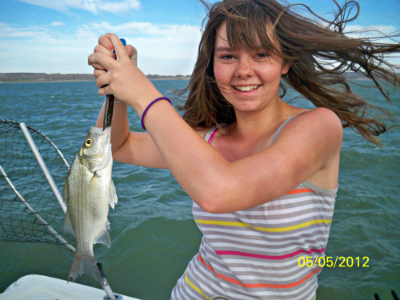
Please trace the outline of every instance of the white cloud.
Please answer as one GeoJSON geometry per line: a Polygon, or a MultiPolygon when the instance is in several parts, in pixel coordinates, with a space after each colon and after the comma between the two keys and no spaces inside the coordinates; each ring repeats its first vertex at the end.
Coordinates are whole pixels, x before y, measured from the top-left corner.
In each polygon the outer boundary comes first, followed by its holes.
{"type": "Polygon", "coordinates": [[[120,13],[124,12],[128,10],[140,10],[140,0],[126,0],[118,2],[107,2],[103,0],[20,0],[18,1],[28,3],[30,4],[44,7],[58,11],[65,14],[70,14],[70,9],[74,9],[85,10],[90,12],[96,14],[100,11],[104,11],[114,13],[120,13]]]}
{"type": "Polygon", "coordinates": [[[42,35],[46,32],[49,31],[45,28],[38,27],[16,28],[11,26],[5,23],[0,23],[0,38],[29,38],[36,37],[42,35]]]}
{"type": "Polygon", "coordinates": [[[366,27],[361,26],[357,25],[353,25],[349,26],[346,26],[345,31],[346,34],[351,37],[356,38],[370,38],[374,40],[378,40],[381,42],[391,42],[384,36],[390,36],[394,34],[399,31],[396,27],[392,26],[382,25],[378,25],[366,27]]]}
{"type": "Polygon", "coordinates": [[[127,40],[128,44],[135,46],[138,50],[138,60],[139,68],[146,74],[174,75],[191,73],[197,56],[197,49],[200,38],[200,27],[185,25],[157,25],[150,23],[133,22],[115,26],[105,23],[95,23],[79,27],[76,31],[65,34],[60,34],[57,27],[14,27],[8,24],[0,23],[0,72],[34,72],[57,73],[92,73],[92,68],[87,65],[87,58],[93,51],[99,36],[107,32],[115,32],[127,40]]]}
{"type": "Polygon", "coordinates": [[[126,0],[123,2],[117,2],[119,3],[111,2],[107,2],[99,5],[99,9],[105,11],[116,13],[121,13],[128,10],[139,10],[140,8],[140,2],[136,0],[126,0]]]}
{"type": "MultiPolygon", "coordinates": [[[[385,43],[389,44],[394,43],[398,43],[400,42],[398,34],[400,30],[393,26],[383,25],[377,25],[365,27],[357,25],[346,26],[345,31],[346,35],[353,38],[365,38],[369,39],[374,42],[379,43],[385,43]]],[[[400,67],[400,59],[397,54],[386,54],[385,59],[392,64],[400,67]]]]}
{"type": "Polygon", "coordinates": [[[54,26],[65,26],[66,24],[62,22],[53,22],[49,25],[54,26]]]}
{"type": "Polygon", "coordinates": [[[81,36],[89,35],[96,36],[109,32],[117,33],[121,38],[125,38],[128,44],[133,45],[138,51],[138,65],[145,74],[161,74],[165,75],[188,74],[192,73],[197,53],[198,46],[201,36],[201,30],[199,26],[183,25],[163,25],[140,22],[133,22],[117,25],[112,25],[106,22],[94,23],[81,27],[79,31],[81,36]]]}

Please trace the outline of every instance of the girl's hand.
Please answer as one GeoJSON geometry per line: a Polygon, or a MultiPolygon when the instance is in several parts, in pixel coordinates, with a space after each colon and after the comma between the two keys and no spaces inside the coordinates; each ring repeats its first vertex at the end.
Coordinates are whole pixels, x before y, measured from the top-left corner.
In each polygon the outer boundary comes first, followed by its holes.
{"type": "MultiPolygon", "coordinates": [[[[113,58],[115,58],[115,53],[113,53],[114,47],[112,43],[109,38],[108,38],[104,35],[103,35],[99,37],[98,41],[98,45],[94,48],[94,53],[103,53],[113,58]]],[[[97,78],[102,75],[104,75],[107,71],[105,67],[98,63],[94,63],[91,58],[93,57],[89,56],[88,60],[88,64],[91,65],[94,69],[94,76],[97,78]]],[[[137,51],[134,47],[130,45],[126,45],[125,48],[127,54],[134,65],[137,66],[137,51]]]]}
{"type": "Polygon", "coordinates": [[[97,79],[96,84],[99,88],[99,95],[108,95],[112,94],[117,98],[125,102],[135,109],[140,116],[146,106],[154,99],[161,96],[149,79],[136,67],[136,62],[137,52],[133,49],[128,48],[127,52],[122,43],[115,34],[107,34],[99,39],[99,45],[93,54],[89,56],[89,64],[95,67],[95,77],[97,74],[97,79]],[[112,53],[112,49],[115,49],[117,60],[112,53]],[[131,51],[131,56],[128,55],[128,51],[131,51]]]}

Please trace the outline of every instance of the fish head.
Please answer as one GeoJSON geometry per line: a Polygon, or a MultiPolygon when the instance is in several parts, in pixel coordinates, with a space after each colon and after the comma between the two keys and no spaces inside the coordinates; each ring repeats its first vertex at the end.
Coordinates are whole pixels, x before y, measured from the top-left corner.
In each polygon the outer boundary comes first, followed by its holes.
{"type": "Polygon", "coordinates": [[[105,168],[112,160],[112,156],[110,138],[111,127],[107,127],[104,131],[100,128],[95,127],[91,127],[89,132],[86,137],[84,142],[78,153],[79,159],[81,163],[85,166],[93,173],[95,173],[105,168]]]}

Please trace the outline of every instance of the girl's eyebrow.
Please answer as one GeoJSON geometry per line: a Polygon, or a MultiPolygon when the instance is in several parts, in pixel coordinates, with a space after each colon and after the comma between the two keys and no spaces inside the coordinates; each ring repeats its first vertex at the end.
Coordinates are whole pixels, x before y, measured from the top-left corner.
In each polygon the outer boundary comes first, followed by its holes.
{"type": "MultiPolygon", "coordinates": [[[[233,51],[232,48],[225,46],[220,46],[216,48],[215,51],[216,52],[232,51],[233,51]]],[[[253,51],[259,51],[261,50],[265,51],[269,51],[263,47],[259,46],[261,47],[259,47],[253,51]]]]}
{"type": "Polygon", "coordinates": [[[229,51],[233,50],[229,47],[223,46],[219,46],[221,47],[218,47],[214,50],[217,52],[229,51]]]}

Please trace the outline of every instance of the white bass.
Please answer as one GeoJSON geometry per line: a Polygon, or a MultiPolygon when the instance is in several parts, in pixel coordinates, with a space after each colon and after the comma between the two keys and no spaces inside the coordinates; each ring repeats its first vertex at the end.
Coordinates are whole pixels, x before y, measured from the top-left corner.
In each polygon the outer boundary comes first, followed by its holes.
{"type": "Polygon", "coordinates": [[[85,273],[90,275],[97,280],[101,285],[101,276],[94,258],[93,243],[101,243],[110,248],[111,242],[109,232],[109,222],[107,218],[109,210],[109,205],[113,208],[117,201],[117,196],[114,184],[112,180],[112,167],[113,163],[110,140],[111,127],[107,127],[104,131],[101,128],[91,127],[85,141],[74,158],[63,191],[63,198],[67,205],[67,209],[63,228],[64,232],[73,234],[76,238],[76,250],[68,278],[72,277],[74,281],[79,276],[85,273]]]}

